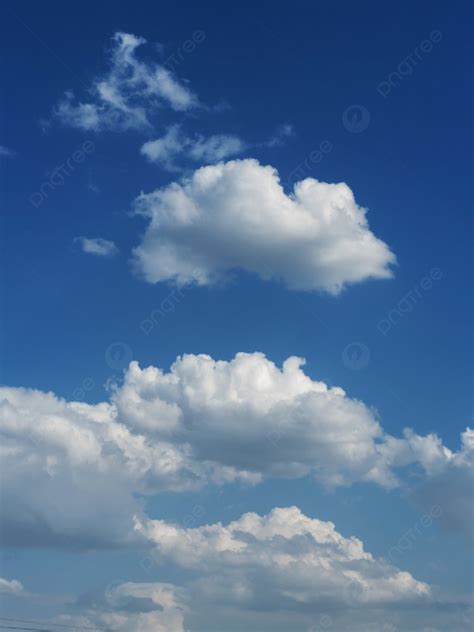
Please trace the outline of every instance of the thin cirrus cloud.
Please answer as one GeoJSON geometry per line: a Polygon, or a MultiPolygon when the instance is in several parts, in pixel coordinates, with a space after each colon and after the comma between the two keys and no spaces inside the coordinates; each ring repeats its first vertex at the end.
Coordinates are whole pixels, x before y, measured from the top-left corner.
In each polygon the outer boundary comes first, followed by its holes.
{"type": "Polygon", "coordinates": [[[299,358],[289,358],[281,369],[261,354],[239,354],[230,361],[216,361],[205,355],[179,357],[167,373],[153,366],[142,370],[134,361],[126,372],[124,383],[113,390],[109,401],[93,405],[61,400],[51,393],[8,387],[0,389],[0,427],[4,457],[3,497],[4,513],[2,540],[10,545],[91,548],[143,546],[143,534],[134,529],[134,521],[147,522],[143,499],[166,491],[178,492],[239,481],[252,486],[267,478],[297,478],[309,475],[327,487],[347,486],[357,482],[370,482],[389,488],[406,485],[408,472],[424,485],[443,482],[434,501],[441,507],[443,519],[454,528],[472,529],[472,511],[463,513],[469,502],[469,483],[473,469],[472,430],[464,432],[460,451],[452,453],[436,435],[421,436],[408,429],[401,439],[385,434],[373,412],[361,402],[350,398],[338,387],[330,388],[304,374],[299,358]],[[449,484],[453,473],[466,484],[454,486],[449,484]],[[36,486],[30,485],[32,467],[35,472],[36,486]]]}
{"type": "Polygon", "coordinates": [[[266,280],[272,279],[281,280],[289,289],[325,291],[336,295],[347,285],[370,279],[389,279],[396,260],[388,245],[374,235],[369,228],[365,209],[357,205],[351,190],[345,183],[330,184],[309,178],[296,183],[293,193],[285,194],[275,168],[261,165],[255,158],[225,162],[200,168],[189,177],[138,197],[135,202],[135,211],[149,221],[143,240],[134,250],[134,263],[137,271],[149,282],[172,281],[179,285],[189,284],[210,285],[226,279],[233,270],[240,269],[253,273],[266,280]]]}
{"type": "Polygon", "coordinates": [[[109,59],[109,68],[103,75],[95,78],[88,90],[88,95],[84,101],[77,101],[73,93],[67,91],[53,111],[53,118],[65,125],[88,131],[103,131],[148,130],[153,128],[152,118],[160,109],[165,107],[177,112],[183,112],[199,106],[199,100],[185,82],[176,78],[162,64],[142,60],[138,57],[137,49],[146,44],[146,39],[128,33],[118,32],[113,35],[109,59]]]}
{"type": "Polygon", "coordinates": [[[292,125],[287,123],[282,125],[278,126],[274,133],[268,138],[264,145],[271,148],[282,146],[288,139],[294,136],[294,129],[292,125]]]}
{"type": "Polygon", "coordinates": [[[0,157],[13,157],[15,154],[15,152],[7,147],[2,145],[0,145],[0,157]]]}
{"type": "Polygon", "coordinates": [[[201,134],[186,135],[179,124],[171,125],[162,137],[147,142],[143,144],[140,151],[150,162],[157,164],[170,172],[176,172],[183,171],[185,166],[192,163],[203,165],[213,164],[240,154],[254,147],[266,147],[273,148],[281,146],[294,135],[293,127],[288,124],[278,126],[274,133],[262,143],[249,143],[232,134],[216,134],[205,137],[201,134]]]}
{"type": "Polygon", "coordinates": [[[235,135],[217,134],[206,137],[200,134],[188,136],[183,133],[179,125],[175,124],[170,127],[162,137],[145,143],[141,148],[141,153],[151,162],[159,165],[171,172],[181,171],[183,162],[210,164],[242,153],[246,147],[246,143],[235,135]]]}
{"type": "Polygon", "coordinates": [[[78,244],[84,253],[107,258],[111,258],[118,254],[119,250],[114,242],[103,238],[96,238],[78,237],[73,241],[78,244]]]}

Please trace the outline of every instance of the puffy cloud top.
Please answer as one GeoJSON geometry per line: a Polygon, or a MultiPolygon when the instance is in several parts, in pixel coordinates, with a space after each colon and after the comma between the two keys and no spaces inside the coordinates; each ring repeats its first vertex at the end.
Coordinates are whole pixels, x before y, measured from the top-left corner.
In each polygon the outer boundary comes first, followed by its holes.
{"type": "Polygon", "coordinates": [[[190,529],[186,529],[161,521],[150,521],[136,526],[156,545],[155,556],[157,561],[171,561],[180,567],[199,572],[194,588],[208,598],[244,607],[259,607],[270,602],[275,608],[282,609],[303,605],[315,609],[322,604],[332,603],[340,605],[409,602],[430,597],[430,586],[414,579],[409,573],[400,571],[366,552],[361,541],[354,537],[345,538],[335,530],[334,524],[306,517],[297,507],[275,508],[265,517],[250,512],[226,526],[219,523],[190,529]]]}
{"type": "Polygon", "coordinates": [[[240,268],[256,274],[263,279],[280,279],[291,289],[321,290],[336,294],[346,285],[372,278],[390,278],[395,257],[387,245],[370,231],[365,209],[356,204],[351,189],[344,183],[330,184],[308,178],[297,183],[292,193],[287,195],[281,186],[277,172],[272,166],[262,166],[256,159],[244,159],[199,168],[191,177],[138,197],[135,204],[136,211],[150,220],[142,242],[134,251],[136,266],[146,280],[152,283],[169,280],[178,284],[195,283],[202,285],[214,283],[226,277],[231,270],[240,268]]]}
{"type": "MultiPolygon", "coordinates": [[[[371,476],[371,471],[378,461],[376,439],[382,436],[382,430],[370,410],[363,404],[347,397],[341,388],[329,388],[322,382],[314,381],[301,370],[303,360],[295,357],[287,359],[280,370],[261,353],[240,353],[231,361],[215,361],[207,355],[186,355],[176,360],[168,374],[152,366],[142,370],[137,363],[131,363],[122,387],[113,395],[119,418],[135,429],[174,444],[191,444],[197,459],[216,462],[258,475],[301,476],[312,472],[328,485],[348,484],[352,481],[371,476]]],[[[390,485],[380,474],[379,481],[390,485]]]]}
{"type": "MultiPolygon", "coordinates": [[[[291,357],[279,368],[261,353],[239,353],[231,361],[216,361],[204,354],[179,357],[168,372],[152,366],[144,369],[132,361],[122,384],[112,392],[110,401],[92,405],[61,400],[53,394],[25,389],[4,387],[0,389],[1,457],[3,461],[2,499],[4,507],[3,536],[8,543],[97,547],[138,544],[138,533],[133,531],[133,516],[144,516],[139,497],[166,491],[192,490],[212,481],[217,484],[239,480],[253,484],[265,477],[298,477],[310,474],[327,486],[349,485],[356,481],[372,481],[387,487],[398,485],[397,473],[412,464],[420,470],[423,481],[444,480],[448,491],[452,475],[468,481],[473,467],[471,435],[467,431],[461,451],[452,454],[435,435],[420,436],[409,430],[402,439],[386,435],[371,410],[361,402],[348,397],[341,388],[331,388],[305,375],[300,358],[291,357]],[[35,485],[31,486],[31,471],[35,471],[35,485]]],[[[465,505],[469,498],[467,481],[465,487],[456,486],[461,495],[456,503],[451,491],[452,510],[465,505]]],[[[436,502],[448,516],[451,504],[438,497],[436,502]]]]}

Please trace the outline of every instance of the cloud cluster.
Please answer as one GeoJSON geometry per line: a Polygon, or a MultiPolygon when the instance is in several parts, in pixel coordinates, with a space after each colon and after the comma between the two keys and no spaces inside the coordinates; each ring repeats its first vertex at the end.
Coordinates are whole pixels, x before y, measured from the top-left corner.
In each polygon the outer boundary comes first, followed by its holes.
{"type": "Polygon", "coordinates": [[[301,606],[309,610],[331,603],[338,605],[414,602],[430,597],[430,589],[428,585],[374,557],[364,550],[362,542],[355,537],[345,538],[335,530],[334,524],[306,517],[297,507],[273,509],[266,517],[249,512],[225,527],[220,523],[187,529],[158,520],[151,520],[144,524],[138,523],[136,528],[144,533],[154,544],[157,561],[171,562],[181,568],[193,571],[197,578],[192,580],[190,589],[198,594],[198,598],[246,609],[271,609],[294,610],[301,606]]]}
{"type": "MultiPolygon", "coordinates": [[[[61,400],[53,394],[18,388],[0,388],[0,411],[1,455],[3,462],[3,540],[16,545],[95,547],[141,544],[137,532],[133,530],[133,516],[144,516],[141,498],[165,491],[193,490],[209,483],[221,484],[234,481],[255,484],[266,477],[294,478],[311,475],[322,484],[333,487],[366,480],[388,487],[397,485],[406,467],[415,466],[424,482],[456,474],[468,480],[473,468],[471,432],[465,434],[462,450],[452,454],[434,434],[422,437],[409,430],[400,440],[385,434],[369,407],[347,396],[341,388],[330,388],[304,374],[301,358],[288,358],[280,369],[262,354],[239,353],[232,361],[216,361],[205,355],[186,355],[177,359],[168,372],[152,367],[142,369],[135,361],[130,364],[122,384],[113,390],[110,401],[92,405],[61,400]],[[35,471],[35,486],[31,485],[31,471],[35,471]]],[[[438,497],[436,503],[448,513],[449,500],[438,497]]]]}
{"type": "MultiPolygon", "coordinates": [[[[362,542],[353,537],[345,538],[336,531],[333,524],[306,517],[295,507],[274,509],[268,515],[246,514],[226,527],[219,523],[185,531],[171,524],[154,522],[144,527],[154,544],[156,559],[160,561],[159,574],[173,572],[174,583],[160,581],[138,582],[114,581],[102,590],[87,592],[74,601],[68,600],[68,612],[43,623],[44,627],[104,630],[119,632],[212,632],[254,630],[261,632],[325,632],[332,629],[340,632],[440,632],[445,629],[468,632],[472,629],[468,603],[440,600],[431,586],[365,552],[362,542]],[[191,547],[192,543],[210,553],[207,558],[191,547]]],[[[12,625],[25,625],[29,620],[9,619],[12,625]]],[[[36,626],[42,622],[30,621],[36,626]]]]}
{"type": "Polygon", "coordinates": [[[151,117],[161,108],[166,107],[178,112],[186,111],[198,106],[199,102],[196,96],[183,81],[178,80],[171,72],[159,63],[143,61],[137,56],[137,49],[146,43],[145,39],[128,33],[118,32],[113,35],[108,70],[104,75],[93,80],[87,101],[77,101],[71,92],[67,92],[64,97],[53,110],[53,116],[63,124],[88,131],[99,131],[108,130],[115,131],[152,129],[151,117]]]}
{"type": "Polygon", "coordinates": [[[189,446],[180,446],[164,441],[153,441],[145,434],[133,433],[118,420],[115,405],[108,403],[91,405],[75,402],[66,402],[49,393],[19,388],[0,388],[0,422],[2,470],[2,540],[6,545],[29,546],[84,547],[89,548],[137,545],[133,532],[133,516],[142,514],[142,504],[137,496],[153,494],[166,490],[182,491],[195,488],[205,482],[233,480],[246,475],[230,467],[216,468],[215,464],[196,461],[189,446]],[[35,472],[35,485],[31,484],[31,471],[35,472]]]}
{"type": "Polygon", "coordinates": [[[179,584],[117,582],[109,585],[103,593],[90,593],[77,600],[76,608],[81,614],[58,618],[55,623],[103,627],[120,632],[182,632],[186,630],[207,630],[212,631],[249,629],[263,631],[287,630],[319,632],[324,629],[353,630],[398,630],[411,628],[363,628],[379,619],[384,623],[393,618],[393,611],[416,619],[416,613],[434,606],[437,599],[429,585],[366,551],[362,542],[353,536],[345,537],[337,531],[334,524],[306,516],[296,507],[274,508],[266,515],[247,513],[226,525],[218,523],[192,528],[184,528],[169,522],[145,519],[136,521],[135,528],[152,546],[152,555],[159,575],[171,574],[179,584]]]}
{"type": "Polygon", "coordinates": [[[134,251],[134,260],[139,273],[149,282],[172,281],[180,285],[191,283],[205,285],[223,281],[233,269],[241,269],[256,274],[261,278],[282,280],[290,289],[321,290],[337,295],[346,285],[372,278],[390,278],[395,257],[387,245],[371,233],[366,216],[366,209],[358,206],[349,187],[345,183],[329,184],[309,178],[296,183],[293,193],[287,195],[281,186],[277,171],[270,166],[262,166],[255,158],[225,162],[200,168],[190,177],[138,197],[135,202],[135,211],[149,220],[143,240],[134,251]]]}

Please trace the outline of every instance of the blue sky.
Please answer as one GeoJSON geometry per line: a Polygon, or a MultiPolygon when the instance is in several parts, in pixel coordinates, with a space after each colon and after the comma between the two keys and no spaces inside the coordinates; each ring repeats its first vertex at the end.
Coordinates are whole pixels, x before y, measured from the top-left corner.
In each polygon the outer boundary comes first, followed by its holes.
{"type": "MultiPolygon", "coordinates": [[[[143,560],[161,543],[148,534],[148,543],[85,545],[80,527],[65,535],[46,510],[39,516],[21,497],[29,472],[10,471],[5,512],[10,512],[0,577],[21,582],[22,591],[8,584],[2,604],[4,615],[109,629],[173,630],[276,629],[275,616],[282,630],[351,629],[348,623],[388,630],[470,629],[468,604],[472,571],[467,525],[472,457],[460,448],[460,437],[471,420],[472,266],[470,96],[471,17],[468,2],[383,6],[376,3],[261,3],[239,6],[179,2],[172,5],[83,2],[77,6],[19,1],[2,10],[3,72],[0,141],[3,219],[2,384],[13,389],[4,398],[15,410],[13,428],[7,424],[8,445],[26,451],[22,418],[46,424],[67,414],[32,400],[31,391],[11,394],[22,387],[93,405],[111,400],[111,382],[119,389],[130,360],[168,372],[178,356],[201,353],[229,363],[239,352],[261,353],[279,368],[290,355],[307,359],[302,372],[311,380],[344,389],[350,402],[361,401],[387,436],[401,438],[407,426],[419,437],[439,436],[440,444],[426,443],[416,459],[398,455],[398,484],[390,487],[354,475],[330,489],[310,470],[290,477],[291,463],[284,461],[284,476],[265,469],[260,483],[206,479],[193,492],[161,483],[146,494],[139,485],[130,494],[144,499],[143,518],[185,525],[191,513],[193,527],[237,520],[248,511],[267,516],[275,507],[297,506],[307,518],[333,522],[339,534],[358,537],[376,560],[387,559],[392,546],[435,505],[443,514],[419,535],[410,550],[390,562],[430,588],[432,595],[421,603],[406,602],[403,592],[375,604],[367,601],[341,605],[342,584],[326,602],[310,597],[279,612],[274,592],[253,594],[248,604],[227,601],[209,585],[207,606],[171,551],[163,564],[147,568],[143,560]],[[355,243],[349,205],[317,241],[332,263],[309,266],[311,240],[294,242],[278,231],[279,216],[291,205],[292,182],[306,178],[348,185],[359,208],[368,209],[366,237],[383,245],[355,243]],[[111,58],[126,51],[124,40],[112,39],[117,32],[145,39],[132,53],[140,69],[171,68],[172,91],[149,94],[141,84],[126,90],[119,60],[112,75],[111,58]],[[190,232],[165,217],[157,200],[145,197],[146,216],[133,215],[134,199],[175,183],[201,211],[190,232]],[[156,621],[149,603],[162,603],[145,592],[160,581],[185,591],[191,614],[167,607],[156,621]],[[220,134],[221,165],[241,161],[221,172],[223,197],[212,188],[202,197],[193,172],[206,165],[215,175],[220,157],[204,143],[220,134]],[[177,129],[172,161],[144,154],[143,145],[163,138],[177,129]],[[97,97],[100,81],[140,107],[130,113],[97,97]],[[262,164],[277,169],[284,189],[276,202],[269,176],[267,192],[262,164]],[[175,283],[187,263],[184,252],[201,265],[199,276],[175,283]],[[94,126],[84,119],[78,104],[88,103],[100,117],[94,126]],[[440,465],[426,467],[426,453],[452,451],[440,465]],[[83,238],[108,240],[101,254],[90,253],[83,238]],[[157,246],[163,231],[174,258],[171,265],[157,246]],[[125,603],[109,598],[119,585],[128,585],[125,603]],[[127,621],[114,629],[109,616],[115,606],[127,621]],[[335,275],[347,285],[339,294],[327,290],[335,275]],[[48,537],[41,539],[35,520],[47,525],[48,537]],[[455,499],[457,516],[450,515],[446,495],[455,499]],[[146,256],[133,258],[133,250],[146,244],[146,256]],[[280,278],[264,278],[276,262],[280,278]],[[267,203],[275,216],[275,224],[261,210],[267,203]],[[230,152],[229,139],[240,141],[240,151],[230,152]],[[155,233],[149,222],[152,217],[162,222],[155,233]],[[365,264],[371,270],[350,281],[365,264]],[[145,110],[147,123],[136,120],[145,110]],[[51,179],[62,168],[61,181],[51,179]]],[[[235,436],[249,420],[244,391],[242,409],[222,412],[219,423],[230,427],[204,437],[190,439],[196,463],[232,445],[269,445],[240,443],[235,436]]],[[[30,463],[28,499],[38,474],[39,496],[57,499],[60,516],[62,493],[74,495],[75,489],[38,473],[56,458],[57,440],[49,436],[22,458],[30,463]]],[[[194,562],[197,577],[222,573],[223,586],[235,573],[213,556],[194,562]]],[[[132,412],[124,404],[119,422],[154,446],[156,433],[132,424],[132,412]]],[[[203,409],[175,399],[187,423],[197,423],[203,409]]],[[[89,502],[92,515],[102,492],[114,496],[112,473],[89,502]]],[[[283,440],[292,443],[297,409],[289,407],[283,440]]],[[[146,408],[149,392],[136,404],[153,425],[163,412],[146,408]]],[[[244,465],[251,457],[237,457],[229,451],[219,466],[244,465]]],[[[200,381],[184,367],[183,393],[200,381]]],[[[264,569],[250,567],[247,573],[267,584],[264,569]]],[[[65,450],[64,473],[73,471],[71,451],[65,450]]],[[[76,524],[82,524],[85,509],[78,498],[76,524]]],[[[167,201],[167,212],[179,216],[180,204],[167,201]]],[[[274,385],[273,398],[291,384],[274,385]]]]}

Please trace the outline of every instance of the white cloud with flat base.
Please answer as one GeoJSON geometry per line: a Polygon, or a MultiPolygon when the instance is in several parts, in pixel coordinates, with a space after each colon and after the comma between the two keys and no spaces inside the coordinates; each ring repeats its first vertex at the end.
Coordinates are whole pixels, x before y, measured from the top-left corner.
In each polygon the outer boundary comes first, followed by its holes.
{"type": "Polygon", "coordinates": [[[406,472],[417,473],[416,484],[445,480],[446,486],[439,485],[435,500],[446,522],[453,511],[453,526],[472,528],[471,514],[460,511],[467,505],[473,468],[471,431],[465,431],[460,451],[449,451],[436,435],[421,436],[408,429],[401,439],[386,434],[370,408],[339,389],[314,380],[303,371],[301,358],[288,358],[280,368],[260,353],[239,354],[230,361],[216,361],[206,355],[179,356],[168,372],[155,367],[141,368],[135,361],[130,364],[122,384],[113,390],[109,401],[93,405],[65,401],[51,393],[19,388],[0,387],[0,424],[2,461],[3,540],[9,545],[90,548],[144,545],[133,527],[133,516],[144,517],[142,498],[166,491],[198,490],[207,484],[221,485],[237,481],[253,485],[266,478],[295,478],[311,475],[320,484],[331,487],[369,481],[388,488],[407,483],[406,472]],[[455,485],[450,484],[454,470],[458,479],[455,485]],[[31,471],[35,471],[35,485],[31,486],[31,471]]]}
{"type": "Polygon", "coordinates": [[[149,221],[143,240],[134,250],[134,264],[139,274],[150,283],[169,281],[182,285],[193,283],[207,285],[225,280],[233,270],[240,269],[253,273],[265,280],[273,279],[282,281],[289,289],[325,291],[336,295],[347,285],[370,279],[390,279],[396,259],[388,246],[370,231],[365,210],[355,202],[351,189],[345,183],[329,184],[309,178],[296,183],[292,194],[286,194],[281,185],[277,171],[272,166],[264,166],[254,159],[243,159],[203,167],[195,171],[190,177],[138,197],[135,202],[135,211],[149,221]]]}

